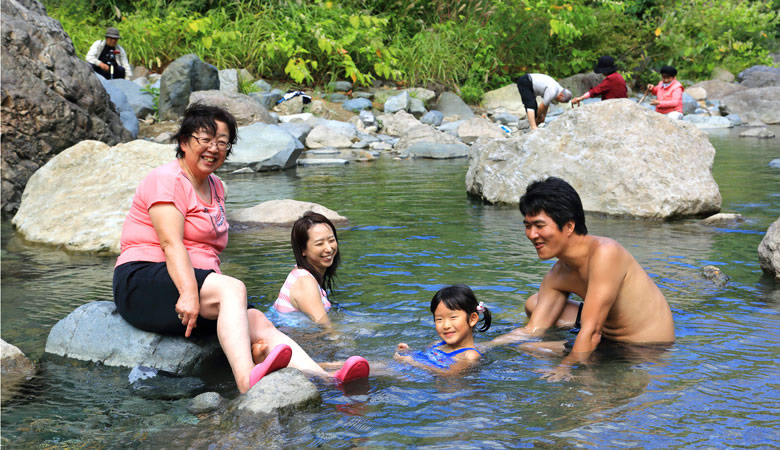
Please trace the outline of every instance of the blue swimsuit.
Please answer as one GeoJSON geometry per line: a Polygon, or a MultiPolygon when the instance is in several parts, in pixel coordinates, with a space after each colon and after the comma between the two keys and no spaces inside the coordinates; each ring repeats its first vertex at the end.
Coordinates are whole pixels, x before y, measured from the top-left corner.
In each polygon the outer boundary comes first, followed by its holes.
{"type": "Polygon", "coordinates": [[[426,350],[422,351],[416,351],[411,355],[414,360],[423,364],[441,369],[447,369],[456,362],[454,356],[468,350],[472,350],[476,351],[481,355],[483,354],[473,347],[467,348],[463,348],[450,352],[446,352],[438,348],[446,343],[442,340],[441,342],[432,346],[426,350]]]}

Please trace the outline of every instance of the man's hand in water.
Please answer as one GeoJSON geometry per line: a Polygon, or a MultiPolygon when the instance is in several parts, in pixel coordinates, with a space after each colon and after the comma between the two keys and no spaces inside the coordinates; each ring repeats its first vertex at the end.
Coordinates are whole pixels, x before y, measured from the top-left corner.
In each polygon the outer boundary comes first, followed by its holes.
{"type": "Polygon", "coordinates": [[[568,381],[572,380],[574,377],[571,373],[571,367],[564,365],[560,365],[553,369],[538,369],[534,371],[542,374],[541,378],[551,382],[568,381]]]}

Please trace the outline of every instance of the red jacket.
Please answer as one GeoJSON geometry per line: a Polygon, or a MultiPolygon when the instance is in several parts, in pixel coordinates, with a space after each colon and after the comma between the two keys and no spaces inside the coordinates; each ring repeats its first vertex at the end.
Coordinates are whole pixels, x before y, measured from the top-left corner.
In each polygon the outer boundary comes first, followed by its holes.
{"type": "Polygon", "coordinates": [[[680,82],[675,79],[665,88],[663,86],[663,82],[659,82],[659,84],[652,89],[652,94],[655,95],[660,102],[660,104],[656,106],[656,112],[666,114],[676,111],[683,113],[683,103],[682,96],[684,88],[680,82]]]}
{"type": "Polygon", "coordinates": [[[588,91],[589,97],[601,96],[602,100],[605,100],[619,98],[627,98],[627,90],[626,83],[622,76],[618,72],[614,72],[611,74],[606,76],[602,82],[588,91]]]}

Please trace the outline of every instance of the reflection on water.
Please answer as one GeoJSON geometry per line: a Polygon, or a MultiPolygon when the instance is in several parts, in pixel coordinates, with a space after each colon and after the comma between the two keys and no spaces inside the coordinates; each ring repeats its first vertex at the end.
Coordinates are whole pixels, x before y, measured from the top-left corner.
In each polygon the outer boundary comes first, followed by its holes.
{"type": "MultiPolygon", "coordinates": [[[[760,273],[756,249],[768,225],[780,215],[780,173],[766,166],[780,152],[765,141],[738,139],[732,130],[711,137],[718,151],[713,170],[724,200],[723,211],[744,214],[746,222],[730,226],[707,227],[692,220],[660,224],[588,215],[589,231],[617,239],[635,255],[668,297],[675,317],[677,342],[658,357],[637,359],[625,354],[604,356],[575,372],[576,380],[553,384],[540,379],[537,370],[556,366],[558,358],[537,358],[511,346],[488,351],[479,367],[455,380],[397,367],[396,375],[372,376],[367,392],[348,395],[330,385],[318,384],[324,403],[320,409],[300,413],[280,426],[278,442],[290,447],[400,447],[407,446],[503,448],[523,446],[660,447],[780,446],[777,426],[778,332],[779,289],[760,273]],[[700,278],[701,266],[715,264],[732,279],[722,288],[700,278]]],[[[339,360],[355,353],[389,364],[397,341],[420,349],[436,338],[428,305],[433,293],[444,284],[469,283],[494,314],[493,328],[474,337],[479,343],[523,323],[522,301],[536,289],[551,263],[538,260],[524,235],[517,207],[483,205],[464,194],[465,161],[383,161],[334,167],[308,167],[282,173],[225,176],[229,208],[248,207],[269,199],[289,198],[320,203],[351,219],[340,231],[342,259],[339,285],[333,298],[342,308],[331,315],[340,335],[326,339],[305,324],[269,315],[319,360],[339,360]]],[[[220,426],[218,417],[194,417],[186,411],[187,400],[149,400],[134,393],[127,382],[129,370],[43,357],[46,335],[55,322],[86,301],[110,299],[113,258],[74,254],[24,243],[5,220],[2,225],[2,336],[40,364],[39,376],[2,407],[2,444],[11,447],[46,446],[176,446],[235,445],[240,437],[220,426]]],[[[293,262],[287,230],[257,229],[232,233],[223,260],[223,271],[246,281],[251,302],[267,312],[293,262]]],[[[209,388],[232,398],[237,393],[224,367],[205,381],[209,388]]],[[[569,338],[566,332],[554,331],[550,339],[569,338]]]]}

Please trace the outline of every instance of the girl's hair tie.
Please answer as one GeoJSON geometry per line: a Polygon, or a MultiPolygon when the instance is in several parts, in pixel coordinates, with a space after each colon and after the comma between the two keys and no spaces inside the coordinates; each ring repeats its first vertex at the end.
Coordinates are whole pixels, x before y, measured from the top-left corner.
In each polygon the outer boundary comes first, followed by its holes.
{"type": "Polygon", "coordinates": [[[480,300],[476,309],[479,312],[483,312],[485,311],[485,307],[483,302],[481,301],[480,300]]]}

